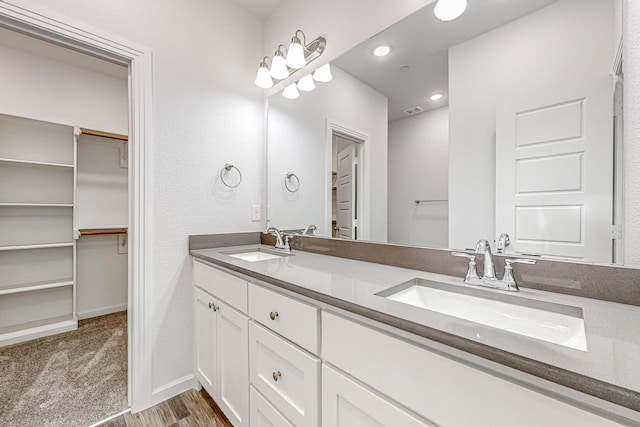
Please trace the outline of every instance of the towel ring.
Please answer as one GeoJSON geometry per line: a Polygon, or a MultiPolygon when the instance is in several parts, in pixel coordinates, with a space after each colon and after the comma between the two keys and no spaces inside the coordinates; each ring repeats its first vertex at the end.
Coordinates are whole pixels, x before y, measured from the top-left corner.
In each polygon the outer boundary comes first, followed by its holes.
{"type": "Polygon", "coordinates": [[[241,184],[242,180],[242,174],[240,170],[235,166],[232,164],[226,163],[224,167],[221,169],[220,174],[220,178],[224,185],[230,188],[235,188],[239,186],[241,184]],[[239,177],[239,178],[238,182],[234,185],[230,185],[224,178],[225,173],[227,173],[232,170],[233,169],[237,170],[239,177]]]}
{"type": "Polygon", "coordinates": [[[299,190],[300,186],[300,181],[296,174],[292,172],[288,172],[286,173],[285,182],[285,186],[288,191],[292,192],[296,192],[299,190]],[[289,186],[289,181],[293,181],[292,178],[295,178],[296,184],[293,188],[289,186]]]}

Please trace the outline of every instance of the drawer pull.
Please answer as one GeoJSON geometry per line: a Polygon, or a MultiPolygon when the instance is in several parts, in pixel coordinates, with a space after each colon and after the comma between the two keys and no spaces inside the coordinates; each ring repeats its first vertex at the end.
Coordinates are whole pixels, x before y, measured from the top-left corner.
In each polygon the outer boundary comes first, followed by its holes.
{"type": "Polygon", "coordinates": [[[270,316],[271,320],[275,320],[279,315],[277,311],[272,311],[271,313],[270,311],[270,316]]]}
{"type": "Polygon", "coordinates": [[[272,376],[274,380],[275,381],[279,381],[277,380],[281,377],[281,373],[280,371],[277,371],[273,372],[272,376]]]}

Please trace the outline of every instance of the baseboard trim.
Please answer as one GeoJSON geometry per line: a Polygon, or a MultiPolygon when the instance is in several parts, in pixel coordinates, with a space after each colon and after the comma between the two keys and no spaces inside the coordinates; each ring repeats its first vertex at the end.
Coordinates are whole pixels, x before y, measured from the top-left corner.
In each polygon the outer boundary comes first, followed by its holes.
{"type": "Polygon", "coordinates": [[[110,314],[121,311],[127,310],[128,306],[126,302],[122,304],[119,304],[111,306],[98,309],[81,312],[78,313],[78,319],[81,320],[110,314]]]}
{"type": "Polygon", "coordinates": [[[170,398],[189,390],[196,388],[197,382],[195,377],[193,374],[189,374],[159,387],[153,389],[152,394],[152,405],[158,404],[170,398]]]}

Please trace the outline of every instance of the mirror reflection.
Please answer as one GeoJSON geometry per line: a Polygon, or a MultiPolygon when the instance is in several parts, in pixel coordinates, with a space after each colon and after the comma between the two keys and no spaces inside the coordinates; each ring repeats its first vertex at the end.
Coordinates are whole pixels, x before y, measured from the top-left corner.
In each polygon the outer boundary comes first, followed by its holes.
{"type": "Polygon", "coordinates": [[[472,249],[480,238],[499,243],[505,253],[604,263],[621,263],[622,234],[617,231],[623,217],[621,159],[622,146],[621,7],[619,0],[475,0],[459,18],[445,23],[435,17],[432,3],[331,62],[332,79],[292,101],[279,93],[269,97],[268,124],[268,225],[302,232],[313,223],[316,235],[455,249],[472,249]]]}

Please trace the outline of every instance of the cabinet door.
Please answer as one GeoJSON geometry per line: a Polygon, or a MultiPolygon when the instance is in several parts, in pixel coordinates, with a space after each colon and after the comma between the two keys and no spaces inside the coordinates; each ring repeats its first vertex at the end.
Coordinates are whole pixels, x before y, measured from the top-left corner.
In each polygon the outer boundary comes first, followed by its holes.
{"type": "Polygon", "coordinates": [[[248,318],[228,305],[220,302],[216,305],[217,323],[217,385],[219,389],[218,394],[214,398],[232,424],[236,427],[248,426],[249,400],[248,327],[248,318]]]}
{"type": "Polygon", "coordinates": [[[209,295],[197,288],[194,288],[195,302],[195,344],[196,348],[195,355],[196,372],[197,378],[210,395],[215,398],[216,394],[214,385],[216,381],[216,327],[217,323],[216,314],[213,310],[216,301],[209,295]]]}
{"type": "Polygon", "coordinates": [[[322,371],[322,427],[380,427],[389,426],[422,427],[435,426],[408,413],[376,393],[348,378],[334,369],[323,364],[322,371]]]}
{"type": "Polygon", "coordinates": [[[250,388],[250,421],[251,427],[295,427],[282,415],[252,386],[250,388]]]}

